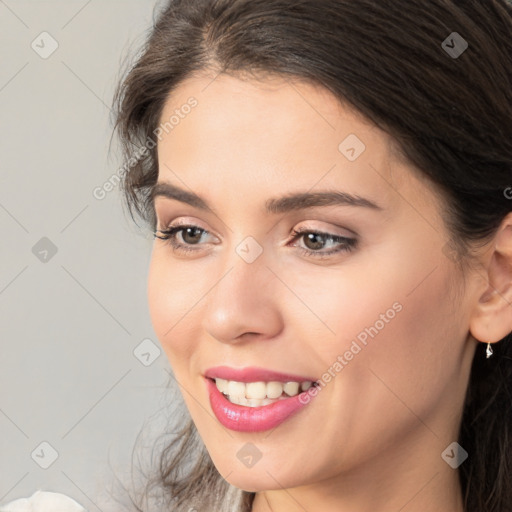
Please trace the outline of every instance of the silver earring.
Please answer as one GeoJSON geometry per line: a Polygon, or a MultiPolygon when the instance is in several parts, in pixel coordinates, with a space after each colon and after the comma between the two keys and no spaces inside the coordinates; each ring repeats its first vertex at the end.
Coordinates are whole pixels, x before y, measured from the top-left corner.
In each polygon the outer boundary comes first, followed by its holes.
{"type": "Polygon", "coordinates": [[[486,357],[487,359],[490,358],[493,353],[493,351],[491,347],[491,345],[488,341],[486,352],[486,357]]]}

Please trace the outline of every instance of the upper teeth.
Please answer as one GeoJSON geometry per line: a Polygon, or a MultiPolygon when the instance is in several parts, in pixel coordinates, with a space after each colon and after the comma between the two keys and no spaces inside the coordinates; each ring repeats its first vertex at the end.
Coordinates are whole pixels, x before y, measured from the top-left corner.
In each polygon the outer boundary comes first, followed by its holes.
{"type": "Polygon", "coordinates": [[[277,399],[284,393],[289,396],[296,396],[299,392],[299,388],[304,391],[310,388],[314,384],[310,381],[306,381],[301,383],[297,382],[288,382],[284,383],[275,381],[267,382],[251,382],[247,383],[216,378],[215,381],[218,390],[231,398],[236,397],[244,397],[250,399],[277,399]]]}

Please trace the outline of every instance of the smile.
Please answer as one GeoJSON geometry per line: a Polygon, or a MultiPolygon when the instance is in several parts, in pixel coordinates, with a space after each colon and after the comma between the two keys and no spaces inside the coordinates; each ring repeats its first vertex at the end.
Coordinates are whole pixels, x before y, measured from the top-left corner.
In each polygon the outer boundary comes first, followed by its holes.
{"type": "Polygon", "coordinates": [[[243,432],[255,432],[273,429],[300,411],[313,400],[316,394],[309,394],[313,389],[319,386],[318,382],[307,377],[301,377],[294,375],[289,375],[258,368],[237,369],[225,367],[217,367],[207,371],[204,376],[211,407],[216,418],[223,426],[231,430],[243,432]]]}
{"type": "Polygon", "coordinates": [[[292,381],[284,383],[276,381],[265,382],[261,381],[255,382],[242,382],[217,378],[216,377],[215,382],[217,388],[231,403],[248,407],[257,407],[269,405],[277,401],[286,399],[298,395],[300,391],[306,391],[315,384],[311,381],[297,382],[292,381]]]}

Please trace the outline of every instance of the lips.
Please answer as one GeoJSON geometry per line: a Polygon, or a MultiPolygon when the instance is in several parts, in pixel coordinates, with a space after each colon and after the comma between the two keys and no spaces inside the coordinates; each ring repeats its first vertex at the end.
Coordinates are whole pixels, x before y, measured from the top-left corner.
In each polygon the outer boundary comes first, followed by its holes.
{"type": "Polygon", "coordinates": [[[317,379],[310,376],[303,376],[283,373],[259,367],[233,368],[225,366],[219,366],[210,368],[205,372],[204,376],[211,379],[219,378],[222,379],[248,383],[261,381],[268,382],[272,381],[285,383],[288,382],[303,382],[308,381],[315,382],[317,379]]]}
{"type": "MultiPolygon", "coordinates": [[[[317,384],[316,380],[310,377],[284,373],[257,367],[250,367],[239,369],[222,366],[207,369],[204,375],[208,395],[213,413],[222,425],[231,430],[245,432],[252,432],[263,431],[275,428],[304,408],[316,394],[311,389],[289,397],[282,396],[275,400],[270,400],[267,404],[259,406],[254,404],[242,405],[230,401],[218,388],[217,384],[222,380],[242,385],[249,383],[286,383],[296,382],[300,383],[317,384]]],[[[239,402],[240,398],[232,399],[239,402]]],[[[269,401],[264,399],[261,403],[269,401]]]]}

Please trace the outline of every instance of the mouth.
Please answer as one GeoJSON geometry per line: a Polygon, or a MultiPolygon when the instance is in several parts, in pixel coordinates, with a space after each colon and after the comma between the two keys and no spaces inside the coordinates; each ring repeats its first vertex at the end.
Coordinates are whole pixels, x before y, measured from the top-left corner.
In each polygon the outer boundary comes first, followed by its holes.
{"type": "Polygon", "coordinates": [[[207,369],[204,375],[211,407],[214,414],[220,423],[231,430],[247,432],[265,431],[276,427],[304,409],[310,402],[315,400],[320,383],[315,379],[308,376],[284,373],[260,367],[251,367],[237,368],[225,366],[220,366],[207,369]]]}
{"type": "Polygon", "coordinates": [[[219,378],[206,377],[214,383],[218,391],[232,404],[248,407],[260,407],[270,405],[279,401],[294,397],[312,387],[318,386],[318,382],[314,381],[290,381],[286,382],[274,381],[262,381],[244,382],[219,378]]]}

